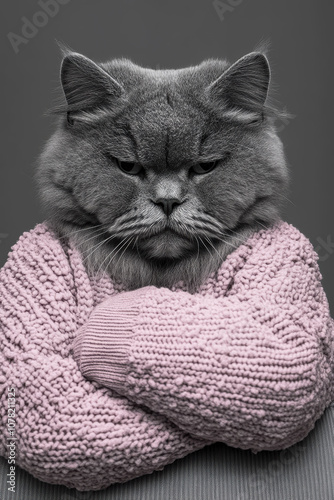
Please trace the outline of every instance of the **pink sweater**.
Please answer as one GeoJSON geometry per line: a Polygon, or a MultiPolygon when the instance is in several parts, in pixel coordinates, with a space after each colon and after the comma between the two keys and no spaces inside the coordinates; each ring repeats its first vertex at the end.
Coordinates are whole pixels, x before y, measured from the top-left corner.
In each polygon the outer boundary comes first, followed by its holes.
{"type": "Polygon", "coordinates": [[[280,221],[272,229],[259,231],[227,257],[216,274],[209,277],[196,294],[189,294],[181,282],[171,289],[149,286],[133,291],[112,282],[107,276],[97,279],[88,278],[79,253],[72,244],[60,243],[44,223],[23,234],[13,247],[7,262],[0,272],[0,338],[1,430],[0,455],[7,457],[11,438],[7,426],[8,387],[15,387],[15,429],[16,463],[41,480],[86,490],[101,489],[115,482],[122,482],[161,469],[167,464],[218,440],[231,446],[255,451],[283,449],[303,439],[334,398],[334,322],[330,317],[328,302],[322,287],[316,254],[309,240],[290,224],[280,221]]]}

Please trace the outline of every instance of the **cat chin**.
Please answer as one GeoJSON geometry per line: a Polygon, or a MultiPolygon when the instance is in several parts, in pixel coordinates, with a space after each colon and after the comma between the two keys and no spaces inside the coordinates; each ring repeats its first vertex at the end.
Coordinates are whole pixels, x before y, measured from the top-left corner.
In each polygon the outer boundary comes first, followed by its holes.
{"type": "Polygon", "coordinates": [[[180,259],[190,252],[195,250],[197,248],[196,243],[172,231],[165,231],[165,232],[150,236],[151,237],[139,239],[137,247],[143,258],[150,259],[180,259]]]}

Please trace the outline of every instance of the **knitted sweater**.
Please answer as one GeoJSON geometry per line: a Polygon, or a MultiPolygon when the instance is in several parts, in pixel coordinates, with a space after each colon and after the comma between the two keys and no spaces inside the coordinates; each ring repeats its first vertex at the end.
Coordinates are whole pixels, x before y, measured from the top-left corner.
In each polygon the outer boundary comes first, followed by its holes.
{"type": "Polygon", "coordinates": [[[330,316],[328,302],[322,287],[316,254],[309,240],[288,222],[278,221],[273,228],[258,231],[226,258],[217,273],[212,274],[195,294],[190,294],[181,281],[171,289],[148,286],[131,292],[106,276],[91,278],[86,272],[80,255],[71,241],[60,242],[44,223],[23,234],[12,248],[5,266],[0,270],[0,338],[1,430],[0,455],[8,457],[10,440],[15,438],[16,463],[41,480],[83,490],[99,489],[162,469],[167,464],[218,440],[231,446],[254,451],[283,449],[303,439],[334,398],[334,322],[330,316]],[[7,425],[8,390],[15,389],[15,414],[11,413],[11,437],[7,425]]]}

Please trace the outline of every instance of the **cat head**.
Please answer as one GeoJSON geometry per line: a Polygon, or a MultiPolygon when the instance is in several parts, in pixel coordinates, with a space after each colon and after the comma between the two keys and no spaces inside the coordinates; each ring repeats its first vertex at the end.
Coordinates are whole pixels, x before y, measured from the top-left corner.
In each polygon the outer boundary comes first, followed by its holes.
{"type": "Polygon", "coordinates": [[[181,279],[194,290],[210,272],[217,269],[224,258],[253,231],[270,225],[280,218],[288,186],[289,177],[282,145],[274,127],[278,112],[268,102],[270,70],[266,56],[260,52],[249,53],[233,64],[217,59],[208,59],[197,65],[181,69],[146,69],[124,58],[97,64],[81,54],[68,52],[63,59],[61,67],[61,81],[65,99],[65,104],[55,111],[59,114],[57,129],[42,152],[36,174],[41,198],[47,220],[62,237],[70,236],[81,252],[87,269],[94,274],[105,272],[133,289],[150,284],[169,287],[181,279]]]}

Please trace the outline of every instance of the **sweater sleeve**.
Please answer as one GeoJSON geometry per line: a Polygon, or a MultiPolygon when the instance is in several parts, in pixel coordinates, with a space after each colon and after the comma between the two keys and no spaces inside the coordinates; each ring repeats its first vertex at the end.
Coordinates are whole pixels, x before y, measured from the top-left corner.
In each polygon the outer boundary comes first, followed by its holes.
{"type": "Polygon", "coordinates": [[[40,229],[22,235],[13,248],[4,267],[0,271],[0,455],[6,458],[11,453],[11,465],[18,465],[40,480],[82,490],[96,490],[162,469],[166,465],[204,446],[209,443],[187,434],[163,416],[138,405],[114,392],[84,378],[69,351],[78,328],[87,320],[80,311],[87,310],[89,314],[90,292],[85,275],[78,264],[74,275],[68,256],[59,244],[44,229],[40,229]]]}
{"type": "Polygon", "coordinates": [[[224,442],[229,445],[254,451],[282,449],[304,439],[333,398],[334,331],[327,300],[321,284],[321,276],[317,263],[317,256],[309,240],[300,234],[290,245],[274,242],[255,251],[235,278],[229,293],[222,297],[193,295],[183,291],[149,286],[107,299],[94,310],[85,326],[80,329],[74,343],[74,355],[84,375],[165,416],[185,431],[197,437],[224,442]]]}

